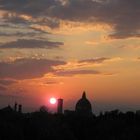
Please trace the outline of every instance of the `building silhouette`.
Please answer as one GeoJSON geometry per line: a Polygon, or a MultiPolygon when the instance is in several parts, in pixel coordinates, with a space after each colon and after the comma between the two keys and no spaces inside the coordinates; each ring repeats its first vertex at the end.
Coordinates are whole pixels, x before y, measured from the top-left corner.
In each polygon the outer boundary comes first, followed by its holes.
{"type": "Polygon", "coordinates": [[[14,112],[13,108],[9,105],[1,109],[0,110],[1,111],[4,113],[9,113],[14,112]]]}
{"type": "Polygon", "coordinates": [[[63,112],[63,99],[58,99],[57,102],[57,112],[58,114],[62,114],[63,112]]]}
{"type": "Polygon", "coordinates": [[[92,113],[92,107],[90,102],[87,98],[86,96],[86,92],[84,91],[82,95],[82,99],[81,97],[77,102],[75,106],[75,110],[66,110],[65,109],[64,114],[69,115],[75,114],[81,116],[85,116],[86,117],[94,115],[92,113]]]}
{"type": "Polygon", "coordinates": [[[9,104],[8,106],[1,109],[0,110],[4,112],[11,112],[14,113],[12,112],[17,113],[22,113],[22,104],[18,104],[16,101],[14,105],[12,108],[9,104]]]}
{"type": "Polygon", "coordinates": [[[17,110],[17,104],[18,106],[17,102],[15,102],[14,109],[16,112],[17,110]]]}
{"type": "Polygon", "coordinates": [[[22,113],[22,105],[20,103],[18,106],[18,112],[21,113],[22,113]]]}
{"type": "Polygon", "coordinates": [[[92,107],[90,102],[87,98],[86,96],[86,92],[84,91],[82,95],[82,98],[79,100],[78,101],[76,104],[75,108],[75,112],[79,114],[80,115],[88,116],[92,114],[92,107]]]}

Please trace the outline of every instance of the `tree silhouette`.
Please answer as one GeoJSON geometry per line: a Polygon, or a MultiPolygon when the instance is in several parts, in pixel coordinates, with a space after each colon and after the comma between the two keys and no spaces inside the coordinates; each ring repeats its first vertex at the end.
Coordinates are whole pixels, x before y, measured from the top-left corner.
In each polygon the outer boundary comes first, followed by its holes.
{"type": "Polygon", "coordinates": [[[16,112],[13,108],[13,111],[9,106],[4,109],[0,109],[0,140],[12,140],[10,139],[19,140],[58,140],[58,139],[65,140],[101,140],[105,139],[110,140],[139,140],[140,138],[140,114],[129,111],[130,112],[122,113],[121,111],[117,110],[108,111],[100,113],[100,115],[96,116],[95,115],[89,116],[81,116],[76,113],[64,114],[51,114],[48,110],[46,106],[41,106],[39,110],[39,111],[28,113],[22,113],[16,112]]]}

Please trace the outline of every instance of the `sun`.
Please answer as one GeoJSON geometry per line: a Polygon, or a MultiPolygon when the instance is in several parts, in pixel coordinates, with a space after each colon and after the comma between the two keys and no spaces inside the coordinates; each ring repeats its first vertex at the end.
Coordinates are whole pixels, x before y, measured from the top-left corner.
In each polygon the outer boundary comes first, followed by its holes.
{"type": "Polygon", "coordinates": [[[56,104],[56,98],[52,97],[52,99],[51,97],[49,101],[50,103],[51,104],[56,104]]]}

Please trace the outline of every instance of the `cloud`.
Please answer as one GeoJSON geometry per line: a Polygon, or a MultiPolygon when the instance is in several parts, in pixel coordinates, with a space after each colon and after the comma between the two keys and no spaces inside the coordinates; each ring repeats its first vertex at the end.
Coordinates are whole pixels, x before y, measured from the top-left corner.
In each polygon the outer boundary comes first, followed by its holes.
{"type": "Polygon", "coordinates": [[[59,70],[69,70],[74,69],[72,70],[82,68],[87,68],[95,66],[99,65],[98,66],[100,65],[98,64],[102,64],[107,61],[111,61],[118,60],[118,58],[113,58],[99,57],[100,58],[95,58],[87,59],[76,61],[71,61],[67,62],[67,64],[66,65],[62,65],[54,67],[54,69],[59,70]]]}
{"type": "Polygon", "coordinates": [[[51,11],[51,7],[53,7],[57,5],[59,3],[55,0],[35,0],[37,1],[29,0],[20,1],[18,0],[13,0],[12,2],[9,0],[1,0],[0,3],[1,9],[4,10],[10,11],[14,13],[23,14],[23,13],[29,15],[31,15],[35,17],[38,16],[43,15],[49,11],[50,9],[51,11]]]}
{"type": "Polygon", "coordinates": [[[101,57],[99,58],[87,59],[78,61],[78,63],[96,63],[94,64],[98,63],[102,63],[107,60],[110,60],[110,58],[101,57]]]}
{"type": "Polygon", "coordinates": [[[83,75],[103,75],[110,76],[116,74],[116,73],[100,71],[98,70],[92,70],[93,66],[98,66],[95,64],[101,64],[105,62],[106,61],[113,61],[113,62],[121,60],[121,58],[112,58],[101,57],[97,58],[87,59],[71,62],[67,62],[65,65],[61,65],[55,66],[53,67],[55,71],[53,73],[54,75],[61,76],[68,76],[83,75]]]}
{"type": "Polygon", "coordinates": [[[14,13],[8,13],[4,15],[3,18],[5,22],[5,23],[9,23],[23,25],[28,26],[37,24],[40,25],[46,25],[51,28],[53,28],[51,29],[55,28],[59,27],[60,23],[60,22],[57,18],[47,17],[33,17],[29,15],[30,16],[26,15],[22,15],[14,13]]]}
{"type": "Polygon", "coordinates": [[[140,1],[138,0],[133,0],[135,1],[129,0],[100,0],[100,2],[96,1],[88,0],[70,0],[67,4],[60,9],[58,10],[62,13],[56,12],[57,16],[59,16],[64,19],[76,21],[85,21],[93,23],[101,23],[110,25],[114,30],[109,36],[112,38],[118,38],[116,39],[131,37],[139,37],[140,35],[140,31],[139,33],[140,27],[140,19],[138,16],[140,13],[140,7],[139,9],[140,1]],[[134,22],[131,21],[136,21],[134,22]]]}
{"type": "Polygon", "coordinates": [[[67,71],[63,70],[65,71],[56,71],[54,74],[58,76],[68,76],[81,75],[94,74],[101,74],[101,72],[94,70],[65,70],[67,71]]]}
{"type": "Polygon", "coordinates": [[[1,85],[5,85],[5,86],[13,84],[19,82],[15,80],[12,80],[0,79],[0,83],[1,85]]]}
{"type": "Polygon", "coordinates": [[[34,30],[34,31],[39,33],[42,34],[40,33],[45,34],[51,34],[51,33],[44,30],[38,27],[35,27],[31,26],[30,29],[34,30]]]}
{"type": "Polygon", "coordinates": [[[4,0],[0,1],[0,9],[8,12],[3,15],[3,19],[5,22],[9,22],[15,24],[22,24],[29,25],[33,24],[46,25],[50,27],[51,28],[55,28],[59,26],[59,21],[58,19],[53,17],[53,18],[49,15],[49,11],[51,11],[51,7],[52,8],[58,4],[58,3],[60,3],[55,0],[39,0],[33,1],[27,0],[23,1],[15,0],[11,2],[10,0],[2,1],[4,0]]]}
{"type": "MultiPolygon", "coordinates": [[[[109,36],[112,38],[119,39],[131,37],[140,37],[140,17],[139,19],[140,11],[140,1],[138,0],[84,0],[51,0],[23,0],[25,1],[19,0],[1,0],[0,3],[0,9],[3,10],[8,11],[6,12],[10,13],[15,16],[11,16],[9,21],[13,21],[16,23],[22,22],[25,23],[25,20],[29,22],[30,20],[27,19],[20,15],[32,16],[31,17],[35,20],[36,18],[36,23],[41,24],[45,24],[52,28],[60,26],[59,25],[59,20],[64,20],[78,22],[87,22],[93,24],[93,23],[106,24],[110,25],[114,30],[113,31],[109,36]]],[[[8,19],[10,18],[8,17],[4,17],[2,18],[8,19]]]]}
{"type": "Polygon", "coordinates": [[[47,81],[47,82],[43,84],[48,85],[58,84],[61,84],[61,82],[55,81],[47,81]]]}
{"type": "Polygon", "coordinates": [[[23,37],[27,36],[25,37],[29,36],[32,37],[36,35],[38,34],[34,32],[26,32],[28,33],[19,32],[11,33],[7,32],[9,33],[1,32],[0,31],[0,36],[9,37],[14,36],[23,37]]]}
{"type": "Polygon", "coordinates": [[[6,43],[0,45],[0,49],[4,49],[17,48],[21,48],[19,49],[23,48],[27,48],[25,49],[30,48],[44,48],[49,49],[58,48],[62,45],[64,44],[61,42],[53,42],[45,40],[30,39],[18,39],[18,40],[6,43]]]}
{"type": "MultiPolygon", "coordinates": [[[[40,78],[44,76],[45,75],[50,74],[53,76],[66,76],[85,75],[113,75],[112,73],[106,72],[100,72],[99,70],[89,69],[89,63],[101,63],[107,59],[108,58],[92,59],[82,60],[82,62],[80,62],[75,66],[73,67],[72,65],[71,67],[67,66],[68,63],[64,61],[60,60],[39,59],[28,59],[22,58],[20,59],[15,59],[14,61],[6,62],[0,62],[0,79],[1,77],[0,84],[3,85],[9,85],[19,82],[15,80],[19,80],[30,79],[40,78]],[[14,80],[8,80],[10,79],[16,79],[14,80]],[[85,62],[86,62],[88,63],[86,64],[85,62]]],[[[54,84],[58,83],[58,81],[50,80],[51,81],[46,80],[48,81],[44,84],[54,84]]]]}
{"type": "Polygon", "coordinates": [[[6,24],[7,23],[11,23],[16,24],[14,23],[19,24],[31,24],[29,23],[31,22],[26,19],[22,17],[21,16],[14,13],[15,14],[10,13],[12,14],[6,13],[8,14],[4,14],[3,19],[6,19],[4,20],[6,24]]]}
{"type": "Polygon", "coordinates": [[[5,78],[22,79],[20,80],[25,79],[30,79],[35,78],[42,77],[47,73],[54,72],[55,70],[53,68],[54,66],[63,65],[66,63],[63,61],[56,60],[40,59],[17,59],[17,60],[7,63],[9,62],[0,62],[0,78],[5,78]]]}
{"type": "MultiPolygon", "coordinates": [[[[10,78],[20,80],[37,78],[41,78],[42,77],[46,74],[51,74],[55,76],[68,76],[83,75],[92,74],[108,75],[112,75],[109,73],[101,72],[97,70],[89,69],[87,63],[87,68],[85,63],[83,68],[82,66],[81,69],[78,66],[76,67],[67,68],[67,62],[59,60],[40,59],[16,59],[16,60],[9,62],[0,62],[0,69],[1,67],[0,74],[0,78],[3,79],[10,78]]],[[[9,85],[14,83],[18,81],[15,80],[0,80],[0,84],[5,85],[9,85]]],[[[102,63],[105,59],[106,58],[96,61],[94,59],[93,63],[102,63]]],[[[54,84],[58,81],[47,81],[46,84],[54,84]]],[[[81,66],[85,61],[87,62],[91,62],[91,60],[87,59],[89,60],[83,60],[84,62],[81,62],[81,66]]]]}
{"type": "Polygon", "coordinates": [[[52,33],[45,31],[47,30],[36,28],[39,26],[35,25],[27,26],[21,25],[17,25],[16,21],[14,24],[9,22],[0,22],[0,36],[5,37],[12,37],[10,36],[15,37],[23,37],[27,38],[28,37],[33,37],[31,38],[35,37],[39,37],[44,35],[48,35],[49,33],[49,35],[52,33]]]}

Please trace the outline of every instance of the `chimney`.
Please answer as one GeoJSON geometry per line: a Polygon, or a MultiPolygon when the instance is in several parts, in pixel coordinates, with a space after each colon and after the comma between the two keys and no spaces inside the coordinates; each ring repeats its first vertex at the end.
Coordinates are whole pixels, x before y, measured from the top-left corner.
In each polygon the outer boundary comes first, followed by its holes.
{"type": "Polygon", "coordinates": [[[59,114],[63,114],[63,99],[58,99],[57,102],[57,113],[59,114]]]}
{"type": "Polygon", "coordinates": [[[17,112],[17,103],[15,101],[14,110],[15,111],[17,112]]]}
{"type": "Polygon", "coordinates": [[[18,112],[21,113],[22,113],[22,107],[21,103],[18,107],[18,112]]]}

